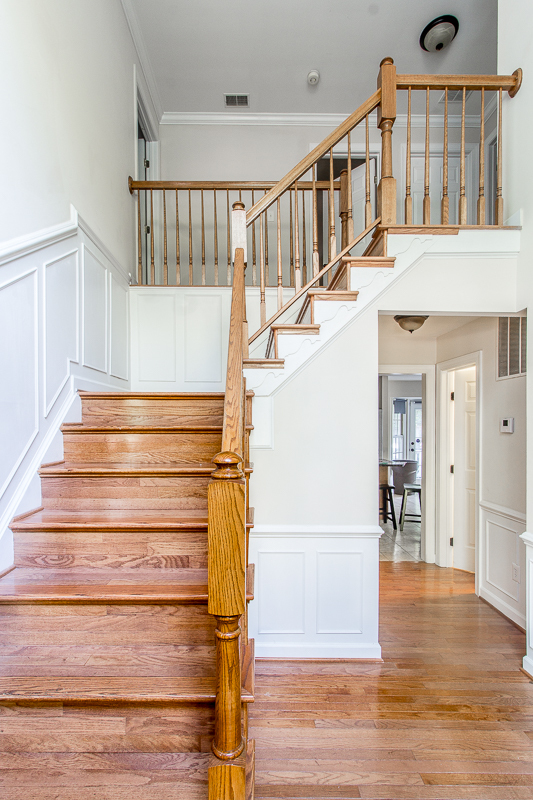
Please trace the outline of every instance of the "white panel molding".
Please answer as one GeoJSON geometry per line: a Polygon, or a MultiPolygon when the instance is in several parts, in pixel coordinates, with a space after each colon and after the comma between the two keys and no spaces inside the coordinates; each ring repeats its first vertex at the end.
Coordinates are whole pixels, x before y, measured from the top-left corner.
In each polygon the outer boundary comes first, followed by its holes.
{"type": "MultiPolygon", "coordinates": [[[[34,385],[33,406],[33,429],[27,438],[4,481],[0,488],[0,498],[2,496],[11,482],[20,465],[39,433],[39,361],[38,320],[38,272],[36,268],[25,272],[0,286],[0,292],[15,284],[27,279],[33,280],[33,319],[34,323],[33,340],[33,381],[34,385]]],[[[4,381],[8,376],[2,376],[4,381]]]]}
{"type": "Polygon", "coordinates": [[[131,282],[131,275],[111,252],[96,233],[92,229],[84,219],[76,211],[79,229],[83,232],[97,249],[117,272],[122,276],[126,283],[131,282]]]}
{"type": "Polygon", "coordinates": [[[108,271],[107,267],[101,259],[83,242],[81,246],[82,258],[81,304],[82,308],[82,365],[103,373],[108,373],[108,351],[109,317],[108,276],[108,271]],[[105,328],[104,337],[104,350],[103,348],[104,362],[103,367],[89,363],[87,359],[87,346],[85,324],[86,326],[86,307],[87,303],[85,282],[87,273],[86,254],[88,254],[100,265],[104,272],[104,278],[103,282],[104,290],[104,324],[105,328]]]}
{"type": "Polygon", "coordinates": [[[129,312],[128,289],[121,286],[111,272],[109,272],[109,314],[110,316],[108,325],[109,335],[109,371],[112,376],[125,381],[129,380],[129,312]],[[125,368],[122,372],[120,367],[115,367],[117,359],[115,355],[114,345],[115,341],[114,333],[115,315],[117,311],[114,307],[115,298],[119,297],[120,293],[124,293],[124,308],[125,316],[124,323],[125,345],[125,368]]]}
{"type": "Polygon", "coordinates": [[[353,537],[361,536],[375,538],[380,538],[383,533],[382,527],[375,525],[299,525],[255,524],[249,536],[267,535],[270,537],[282,536],[283,537],[323,537],[328,535],[353,537]]]}
{"type": "Polygon", "coordinates": [[[80,291],[79,268],[79,252],[76,248],[44,263],[42,312],[43,370],[43,379],[44,383],[43,394],[44,418],[48,417],[49,413],[70,377],[70,363],[80,363],[80,291]],[[52,397],[48,402],[46,388],[47,362],[47,308],[46,304],[47,296],[47,268],[59,262],[68,258],[74,254],[76,260],[75,277],[75,353],[74,358],[67,357],[65,364],[65,374],[52,397]]]}
{"type": "Polygon", "coordinates": [[[0,246],[0,266],[62,241],[73,236],[77,233],[78,225],[78,215],[74,207],[70,206],[71,215],[70,219],[66,221],[32,233],[7,241],[0,246]]]}
{"type": "Polygon", "coordinates": [[[526,654],[523,659],[523,668],[533,679],[533,534],[525,530],[520,537],[525,546],[526,575],[525,573],[526,591],[526,654]]]}
{"type": "MultiPolygon", "coordinates": [[[[306,113],[285,113],[223,111],[219,112],[164,112],[161,116],[160,124],[167,125],[207,125],[260,126],[278,126],[325,127],[333,129],[343,123],[350,114],[306,113]]],[[[479,128],[479,117],[475,115],[465,115],[465,124],[466,128],[479,128]]],[[[412,115],[411,128],[425,128],[425,115],[412,115]]],[[[430,115],[430,128],[444,128],[443,115],[430,115]]],[[[449,128],[461,128],[461,115],[449,114],[448,123],[449,128]]],[[[396,128],[407,128],[407,114],[398,114],[394,126],[396,128]]],[[[370,124],[376,128],[376,112],[369,114],[370,124]]]]}
{"type": "Polygon", "coordinates": [[[522,512],[481,499],[478,505],[483,509],[519,523],[526,524],[526,514],[522,512]]]}
{"type": "Polygon", "coordinates": [[[526,600],[530,567],[527,562],[526,552],[529,548],[522,548],[520,540],[527,542],[527,534],[523,533],[525,526],[524,515],[514,510],[509,513],[503,507],[483,501],[480,505],[479,561],[479,595],[506,616],[520,626],[526,628],[526,600]],[[498,583],[498,576],[491,572],[492,565],[497,569],[503,565],[507,571],[507,585],[498,583]],[[500,550],[493,550],[499,544],[491,535],[496,527],[504,533],[499,542],[500,550]],[[520,581],[512,581],[512,564],[518,565],[520,572],[520,581]]]}

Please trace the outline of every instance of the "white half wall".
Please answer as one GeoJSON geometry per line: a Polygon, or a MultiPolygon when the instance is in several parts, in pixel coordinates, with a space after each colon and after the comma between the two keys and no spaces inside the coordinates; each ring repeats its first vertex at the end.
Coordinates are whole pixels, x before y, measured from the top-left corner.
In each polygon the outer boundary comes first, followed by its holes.
{"type": "Polygon", "coordinates": [[[2,444],[2,458],[0,462],[0,571],[12,564],[12,542],[8,526],[13,516],[41,505],[38,471],[41,462],[62,459],[62,441],[58,426],[66,419],[75,420],[81,411],[75,394],[77,389],[112,390],[128,389],[128,283],[126,269],[113,259],[104,245],[72,208],[71,220],[66,223],[0,252],[0,375],[0,440],[2,444]]]}
{"type": "Polygon", "coordinates": [[[378,596],[375,590],[379,580],[378,568],[380,527],[343,526],[270,526],[258,525],[250,535],[250,560],[255,563],[256,572],[255,585],[256,599],[250,604],[249,617],[250,634],[255,638],[255,656],[279,658],[359,658],[380,659],[381,651],[378,641],[378,596]]]}

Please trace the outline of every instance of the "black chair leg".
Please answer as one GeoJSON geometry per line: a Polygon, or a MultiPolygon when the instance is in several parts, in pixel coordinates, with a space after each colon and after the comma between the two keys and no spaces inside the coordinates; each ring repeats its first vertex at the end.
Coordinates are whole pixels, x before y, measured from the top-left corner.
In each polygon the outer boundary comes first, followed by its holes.
{"type": "Polygon", "coordinates": [[[393,526],[393,528],[396,532],[397,528],[397,525],[394,505],[393,496],[393,492],[391,487],[389,487],[388,490],[388,497],[390,504],[391,515],[393,526]]]}

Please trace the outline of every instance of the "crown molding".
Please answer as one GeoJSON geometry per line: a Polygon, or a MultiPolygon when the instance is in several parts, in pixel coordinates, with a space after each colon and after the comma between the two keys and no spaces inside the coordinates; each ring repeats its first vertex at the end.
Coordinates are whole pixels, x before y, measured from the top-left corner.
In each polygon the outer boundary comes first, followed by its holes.
{"type": "MultiPolygon", "coordinates": [[[[264,112],[260,113],[232,112],[163,112],[161,119],[161,124],[168,125],[205,125],[236,126],[299,126],[337,128],[349,114],[292,113],[272,113],[264,112]]],[[[425,115],[421,115],[411,115],[411,128],[425,128],[425,115]]],[[[465,128],[479,128],[479,117],[475,115],[465,115],[465,128]]],[[[444,128],[443,115],[430,115],[430,128],[444,128]]],[[[461,115],[448,115],[448,128],[461,128],[461,115]]],[[[395,128],[407,128],[407,114],[398,114],[395,123],[395,128]]],[[[375,124],[376,116],[375,112],[369,115],[371,121],[375,124]]]]}
{"type": "Polygon", "coordinates": [[[163,108],[155,77],[148,54],[140,26],[134,9],[132,0],[121,0],[122,7],[139,61],[143,75],[158,121],[160,121],[163,115],[163,108]]]}

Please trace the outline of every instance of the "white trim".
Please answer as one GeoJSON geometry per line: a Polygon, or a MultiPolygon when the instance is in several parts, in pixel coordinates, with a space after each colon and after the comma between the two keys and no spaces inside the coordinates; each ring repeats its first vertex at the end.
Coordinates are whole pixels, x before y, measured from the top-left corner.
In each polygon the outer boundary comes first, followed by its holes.
{"type": "Polygon", "coordinates": [[[131,273],[128,273],[99,237],[88,224],[81,215],[77,215],[79,229],[87,236],[100,252],[110,263],[117,272],[118,272],[128,283],[131,277],[131,273]]]}
{"type": "Polygon", "coordinates": [[[121,3],[127,23],[140,64],[152,104],[159,120],[162,118],[163,108],[152,66],[148,54],[144,41],[141,28],[137,19],[132,0],[121,0],[121,3]]]}
{"type": "Polygon", "coordinates": [[[485,500],[479,500],[479,506],[485,510],[498,515],[526,525],[526,514],[485,500]]]}
{"type": "Polygon", "coordinates": [[[382,661],[380,643],[364,644],[336,644],[322,643],[311,644],[307,643],[303,644],[267,643],[262,643],[255,640],[255,658],[303,658],[310,659],[319,658],[368,659],[382,661]]]}
{"type": "Polygon", "coordinates": [[[81,365],[88,368],[105,374],[109,374],[109,339],[108,335],[109,329],[109,292],[108,277],[109,271],[107,266],[83,241],[81,244],[81,269],[80,292],[81,307],[82,311],[81,316],[81,365]],[[104,297],[105,329],[105,340],[106,344],[105,355],[105,365],[103,369],[90,364],[86,361],[85,324],[86,310],[85,291],[86,251],[104,269],[104,284],[105,288],[104,297]]]}
{"type": "Polygon", "coordinates": [[[321,537],[329,535],[336,536],[360,536],[378,538],[382,535],[383,531],[379,525],[298,525],[260,524],[254,526],[251,532],[252,536],[256,535],[267,536],[295,537],[300,536],[307,538],[316,536],[321,537]]]}
{"type": "Polygon", "coordinates": [[[533,534],[528,532],[529,531],[524,531],[524,533],[520,535],[520,537],[524,542],[526,546],[532,546],[533,548],[533,534]]]}
{"type": "MultiPolygon", "coordinates": [[[[250,113],[239,111],[202,112],[164,111],[160,117],[160,125],[207,125],[272,126],[303,126],[335,128],[342,124],[350,114],[307,113],[286,113],[256,112],[250,113]]],[[[425,114],[411,116],[411,128],[425,128],[425,114]]],[[[465,115],[465,128],[479,128],[479,115],[465,115]]],[[[444,125],[443,115],[430,115],[430,128],[442,129],[444,125]]],[[[448,128],[461,128],[461,115],[448,115],[448,128]]],[[[398,114],[393,127],[400,128],[407,128],[407,114],[398,114]]],[[[372,124],[376,124],[376,112],[369,114],[369,119],[372,124]]],[[[129,0],[122,0],[123,5],[129,0]]]]}
{"type": "Polygon", "coordinates": [[[6,241],[0,248],[0,266],[9,262],[17,259],[73,236],[76,234],[79,222],[78,214],[73,205],[70,205],[70,219],[66,221],[35,232],[6,241]]]}
{"type": "Polygon", "coordinates": [[[522,665],[525,672],[533,679],[533,659],[526,655],[526,656],[523,657],[523,661],[522,665]]]}

